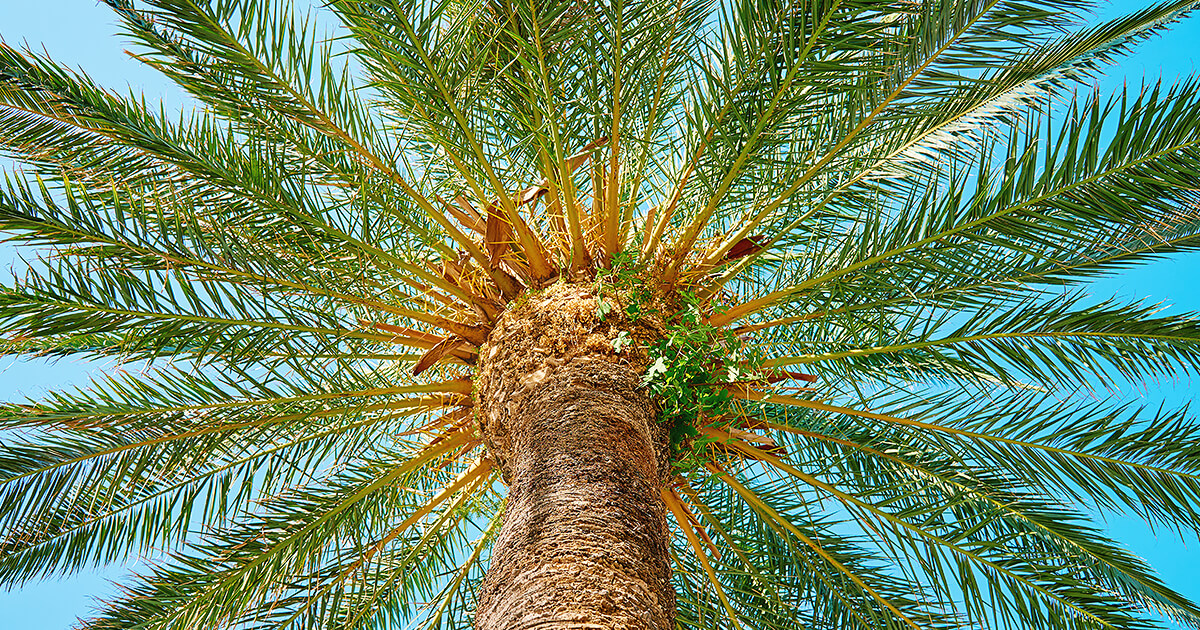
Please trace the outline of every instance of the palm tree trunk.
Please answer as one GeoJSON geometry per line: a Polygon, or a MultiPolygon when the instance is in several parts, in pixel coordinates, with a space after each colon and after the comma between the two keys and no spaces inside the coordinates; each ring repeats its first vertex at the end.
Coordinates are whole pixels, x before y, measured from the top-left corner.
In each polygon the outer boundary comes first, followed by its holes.
{"type": "Polygon", "coordinates": [[[477,630],[573,628],[670,630],[674,625],[675,600],[668,559],[665,509],[660,497],[663,475],[665,439],[635,369],[602,354],[569,352],[567,359],[549,359],[513,372],[515,361],[498,361],[493,351],[491,363],[507,363],[508,374],[484,379],[477,398],[482,404],[482,428],[490,452],[505,474],[509,490],[503,526],[493,547],[491,564],[479,594],[475,625],[477,630]]]}

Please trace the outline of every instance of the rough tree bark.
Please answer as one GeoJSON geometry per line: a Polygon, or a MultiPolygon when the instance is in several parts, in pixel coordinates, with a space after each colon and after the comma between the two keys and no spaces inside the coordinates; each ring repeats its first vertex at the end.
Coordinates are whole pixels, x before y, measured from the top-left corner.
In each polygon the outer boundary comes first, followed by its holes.
{"type": "Polygon", "coordinates": [[[616,352],[611,341],[620,329],[638,339],[656,336],[652,325],[598,317],[595,298],[589,285],[557,285],[531,297],[502,317],[482,354],[476,397],[482,434],[510,489],[503,524],[493,548],[491,564],[479,593],[476,630],[582,628],[668,630],[674,626],[675,600],[668,559],[665,511],[659,492],[665,477],[666,432],[656,421],[656,409],[640,385],[645,359],[633,351],[616,352]]]}

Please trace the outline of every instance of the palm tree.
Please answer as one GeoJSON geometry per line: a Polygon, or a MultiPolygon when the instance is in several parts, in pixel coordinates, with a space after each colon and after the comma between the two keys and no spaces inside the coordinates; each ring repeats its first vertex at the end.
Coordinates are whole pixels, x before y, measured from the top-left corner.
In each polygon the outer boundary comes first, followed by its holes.
{"type": "Polygon", "coordinates": [[[1200,82],[1154,85],[1109,97],[1077,89],[1137,42],[1177,21],[1200,2],[1171,0],[1101,23],[1085,1],[617,0],[610,2],[332,1],[318,11],[253,0],[107,0],[138,47],[134,54],[195,97],[182,115],[110,90],[32,50],[0,45],[0,147],[17,162],[0,194],[0,229],[34,258],[0,293],[7,354],[104,358],[124,367],[85,386],[0,410],[0,579],[9,586],[135,557],[149,563],[84,628],[674,628],[1144,628],[1157,616],[1200,628],[1200,609],[1089,522],[1092,512],[1131,512],[1189,537],[1200,531],[1200,424],[1185,409],[1141,408],[1119,394],[1120,387],[1200,369],[1200,322],[1133,303],[1090,300],[1080,289],[1091,279],[1163,254],[1200,248],[1200,82]]]}

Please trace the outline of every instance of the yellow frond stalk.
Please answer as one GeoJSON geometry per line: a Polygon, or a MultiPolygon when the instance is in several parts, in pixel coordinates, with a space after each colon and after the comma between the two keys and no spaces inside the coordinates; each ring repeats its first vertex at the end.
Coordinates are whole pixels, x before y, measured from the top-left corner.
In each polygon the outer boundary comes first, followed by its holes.
{"type": "Polygon", "coordinates": [[[922,629],[895,607],[892,603],[882,596],[810,538],[802,533],[797,527],[762,500],[757,495],[728,474],[709,463],[704,466],[719,479],[728,485],[754,509],[785,529],[824,560],[839,571],[883,606],[915,630],[922,629]]]}
{"type": "Polygon", "coordinates": [[[486,530],[480,535],[473,548],[472,552],[455,573],[455,578],[442,590],[441,603],[435,614],[429,616],[423,630],[429,630],[438,625],[441,618],[451,601],[451,596],[461,585],[473,566],[477,563],[493,534],[502,524],[501,512],[494,517],[486,530]]]}
{"type": "Polygon", "coordinates": [[[709,582],[713,587],[724,608],[728,618],[737,629],[742,627],[706,555],[679,498],[674,491],[668,488],[661,491],[661,495],[664,503],[673,515],[680,528],[684,533],[698,560],[706,572],[709,582]]]}

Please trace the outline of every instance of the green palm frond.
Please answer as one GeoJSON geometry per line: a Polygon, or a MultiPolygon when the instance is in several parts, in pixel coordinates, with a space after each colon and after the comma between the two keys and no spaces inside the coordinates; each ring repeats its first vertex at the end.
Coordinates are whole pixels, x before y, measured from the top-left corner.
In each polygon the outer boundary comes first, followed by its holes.
{"type": "Polygon", "coordinates": [[[214,525],[244,509],[258,494],[269,494],[311,476],[318,468],[342,465],[371,448],[377,432],[386,431],[403,441],[412,417],[424,417],[464,397],[466,381],[396,386],[365,376],[354,378],[343,372],[280,387],[242,372],[219,380],[169,370],[147,378],[120,377],[95,383],[85,391],[60,393],[39,407],[9,405],[0,423],[20,436],[6,444],[0,495],[0,518],[11,535],[5,545],[4,572],[9,579],[24,579],[104,561],[134,551],[146,552],[158,545],[171,547],[191,531],[193,517],[214,525]]]}
{"type": "Polygon", "coordinates": [[[229,532],[218,532],[149,575],[114,610],[92,623],[102,628],[138,627],[148,622],[177,627],[231,623],[266,626],[319,624],[346,599],[358,599],[358,612],[369,622],[384,606],[394,606],[393,598],[415,600],[406,590],[425,591],[411,582],[414,574],[436,579],[438,570],[455,566],[450,541],[458,537],[454,530],[466,527],[473,493],[488,485],[489,475],[465,474],[466,484],[448,484],[450,494],[466,491],[465,501],[451,501],[450,506],[438,506],[426,532],[401,537],[422,515],[423,488],[438,487],[419,468],[443,458],[462,444],[449,439],[436,448],[425,448],[397,465],[378,461],[371,466],[349,469],[325,483],[289,490],[249,519],[240,520],[229,532]],[[272,592],[291,583],[296,595],[272,592]],[[401,513],[410,516],[397,526],[388,526],[401,513]],[[378,583],[378,573],[392,573],[389,581],[378,583]]]}

